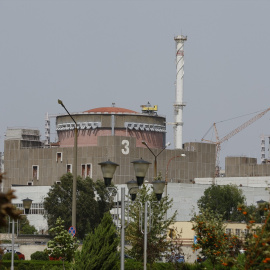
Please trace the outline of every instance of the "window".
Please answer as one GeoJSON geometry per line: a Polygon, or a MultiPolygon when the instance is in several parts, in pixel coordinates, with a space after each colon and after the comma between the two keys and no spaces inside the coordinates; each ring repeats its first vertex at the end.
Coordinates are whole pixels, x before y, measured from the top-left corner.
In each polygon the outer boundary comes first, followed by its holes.
{"type": "Polygon", "coordinates": [[[85,164],[82,164],[81,167],[81,172],[82,178],[85,178],[86,177],[85,172],[86,174],[86,168],[85,164]]]}
{"type": "Polygon", "coordinates": [[[27,184],[28,186],[32,186],[33,185],[33,181],[28,181],[27,184]]]}
{"type": "Polygon", "coordinates": [[[232,229],[227,228],[226,230],[226,234],[230,235],[232,233],[232,229]]]}
{"type": "Polygon", "coordinates": [[[240,236],[241,232],[241,230],[240,229],[236,229],[235,232],[236,236],[240,236]]]}
{"type": "Polygon", "coordinates": [[[56,162],[62,162],[62,152],[57,152],[56,155],[56,162]]]}
{"type": "Polygon", "coordinates": [[[32,174],[33,180],[39,180],[39,166],[37,165],[33,165],[32,168],[32,174]]]}
{"type": "Polygon", "coordinates": [[[56,181],[56,184],[60,185],[61,183],[61,181],[56,181]]]}
{"type": "Polygon", "coordinates": [[[82,178],[91,177],[92,177],[92,164],[82,164],[81,167],[81,174],[82,178]]]}
{"type": "MultiPolygon", "coordinates": [[[[29,214],[35,214],[44,215],[45,213],[45,212],[44,208],[43,203],[32,203],[31,207],[29,211],[29,214]]],[[[23,204],[21,203],[17,204],[13,204],[15,207],[19,209],[24,211],[23,204]]]]}
{"type": "Polygon", "coordinates": [[[68,173],[72,173],[72,164],[67,164],[66,170],[67,168],[66,172],[68,173]]]}
{"type": "Polygon", "coordinates": [[[86,176],[91,178],[92,177],[92,173],[91,166],[92,168],[91,164],[87,164],[87,167],[86,176]]]}

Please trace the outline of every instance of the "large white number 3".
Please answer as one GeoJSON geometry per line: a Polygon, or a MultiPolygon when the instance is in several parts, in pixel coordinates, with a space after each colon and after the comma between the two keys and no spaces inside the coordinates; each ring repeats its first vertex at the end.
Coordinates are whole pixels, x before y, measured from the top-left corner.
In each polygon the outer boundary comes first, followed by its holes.
{"type": "Polygon", "coordinates": [[[122,153],[122,154],[126,155],[129,154],[129,141],[127,140],[122,140],[122,145],[124,145],[124,149],[121,149],[122,153]]]}

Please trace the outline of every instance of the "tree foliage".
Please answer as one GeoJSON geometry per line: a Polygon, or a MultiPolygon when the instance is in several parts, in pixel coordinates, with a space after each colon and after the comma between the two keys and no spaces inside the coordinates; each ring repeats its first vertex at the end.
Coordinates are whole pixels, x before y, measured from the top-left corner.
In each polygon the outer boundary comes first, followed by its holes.
{"type": "Polygon", "coordinates": [[[245,201],[245,197],[243,194],[242,190],[235,185],[227,185],[221,186],[217,185],[213,185],[204,191],[204,195],[198,200],[198,207],[201,209],[209,209],[215,212],[221,216],[223,220],[242,221],[242,216],[238,214],[237,208],[238,204],[243,204],[245,201]]]}
{"type": "MultiPolygon", "coordinates": [[[[8,252],[3,255],[3,260],[11,260],[12,258],[12,252],[8,252]]],[[[19,260],[19,258],[18,254],[14,253],[14,260],[19,260]]]]}
{"type": "Polygon", "coordinates": [[[88,234],[86,238],[83,243],[82,250],[77,252],[75,258],[75,269],[82,270],[107,270],[118,269],[117,265],[120,260],[119,252],[118,254],[117,249],[119,241],[117,234],[116,228],[112,220],[112,218],[109,212],[106,212],[101,222],[94,232],[88,234]]]}
{"type": "Polygon", "coordinates": [[[30,225],[29,221],[26,216],[22,216],[20,221],[19,222],[19,233],[22,234],[33,234],[37,232],[36,228],[32,225],[30,225]]]}
{"type": "MultiPolygon", "coordinates": [[[[15,220],[19,219],[22,212],[22,211],[16,209],[12,204],[12,199],[15,199],[16,197],[13,190],[9,190],[8,192],[4,193],[5,192],[0,192],[0,228],[7,227],[8,221],[8,216],[15,220]]],[[[4,174],[2,173],[0,173],[0,184],[3,182],[4,174]]],[[[0,252],[1,254],[2,250],[0,247],[0,252]]]]}
{"type": "Polygon", "coordinates": [[[75,252],[78,247],[78,243],[76,239],[65,229],[63,223],[65,222],[60,218],[58,218],[56,222],[55,227],[50,229],[50,232],[55,235],[53,240],[50,240],[47,244],[48,248],[44,250],[48,255],[55,258],[59,258],[63,261],[63,265],[64,265],[64,261],[70,261],[73,259],[75,252]]]}
{"type": "Polygon", "coordinates": [[[164,218],[168,209],[172,206],[172,200],[168,200],[168,197],[163,197],[158,203],[157,201],[155,193],[144,185],[143,185],[137,194],[137,196],[134,202],[130,203],[129,208],[129,212],[130,222],[127,226],[126,231],[126,240],[129,241],[132,248],[126,251],[130,256],[139,261],[143,261],[144,247],[144,235],[143,231],[144,227],[144,210],[145,202],[149,202],[151,206],[151,212],[148,218],[148,229],[151,221],[151,228],[147,235],[147,262],[151,263],[160,257],[162,253],[170,250],[172,246],[172,242],[167,240],[167,231],[169,230],[169,226],[175,221],[176,211],[172,216],[166,220],[164,218]]]}
{"type": "MultiPolygon", "coordinates": [[[[76,203],[77,205],[76,224],[77,238],[83,239],[86,234],[94,230],[100,222],[105,212],[109,210],[110,206],[109,194],[105,187],[103,181],[99,181],[93,182],[93,180],[89,178],[83,179],[79,176],[77,179],[77,196],[76,203]]],[[[61,217],[64,222],[65,229],[69,228],[71,224],[72,210],[72,202],[73,176],[69,172],[61,177],[61,184],[54,184],[50,190],[47,197],[44,200],[44,208],[46,211],[46,216],[49,228],[51,228],[55,223],[58,217],[61,217]]]]}
{"type": "Polygon", "coordinates": [[[245,218],[247,222],[246,228],[249,232],[246,237],[245,246],[246,261],[245,262],[245,269],[259,269],[263,270],[266,269],[270,269],[270,212],[269,203],[266,202],[261,204],[257,210],[252,213],[248,212],[249,209],[244,205],[239,205],[238,210],[245,218]],[[256,214],[258,211],[262,214],[263,220],[262,224],[256,224],[255,220],[256,214]]]}
{"type": "MultiPolygon", "coordinates": [[[[15,208],[12,204],[12,199],[15,199],[16,197],[14,194],[14,190],[10,190],[6,193],[0,192],[0,227],[4,227],[7,226],[7,221],[8,221],[7,217],[9,216],[14,219],[17,220],[22,212],[22,211],[15,209],[15,208]]],[[[2,183],[3,177],[4,174],[0,173],[0,183],[2,183]]]]}
{"type": "Polygon", "coordinates": [[[215,269],[215,266],[222,263],[225,265],[229,265],[229,260],[224,261],[228,257],[235,257],[238,255],[241,244],[239,239],[235,236],[227,235],[225,231],[226,226],[223,221],[222,216],[209,209],[201,209],[200,214],[196,215],[195,213],[193,220],[193,229],[197,238],[197,242],[193,244],[193,250],[196,251],[200,250],[199,253],[202,257],[207,257],[211,261],[213,269],[215,269]]]}
{"type": "Polygon", "coordinates": [[[49,259],[49,257],[47,253],[43,251],[35,251],[37,252],[32,253],[30,257],[31,257],[31,261],[32,260],[48,261],[49,259]]]}

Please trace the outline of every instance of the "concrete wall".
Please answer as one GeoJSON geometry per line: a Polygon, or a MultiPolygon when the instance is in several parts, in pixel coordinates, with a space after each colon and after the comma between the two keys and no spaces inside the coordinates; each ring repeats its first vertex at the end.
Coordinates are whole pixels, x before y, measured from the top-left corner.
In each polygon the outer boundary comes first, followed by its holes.
{"type": "MultiPolygon", "coordinates": [[[[155,115],[135,114],[116,114],[105,114],[99,113],[87,114],[78,114],[72,115],[77,123],[92,122],[99,122],[101,126],[96,129],[88,129],[79,130],[78,135],[78,146],[90,146],[97,145],[97,138],[100,136],[107,136],[112,135],[112,115],[114,118],[114,136],[128,136],[136,138],[136,143],[139,147],[141,139],[142,140],[146,141],[151,148],[162,148],[165,144],[165,132],[152,131],[140,130],[131,130],[125,127],[125,123],[140,123],[163,126],[165,131],[166,118],[159,116],[155,115]]],[[[57,130],[59,141],[61,147],[72,147],[74,144],[74,130],[57,130]]],[[[56,125],[63,124],[72,123],[71,117],[65,115],[63,116],[58,116],[56,119],[56,125]]]]}
{"type": "MultiPolygon", "coordinates": [[[[59,180],[61,176],[67,172],[67,164],[74,164],[72,147],[36,148],[32,148],[22,149],[18,147],[19,141],[10,140],[5,142],[5,170],[6,172],[4,186],[5,191],[13,184],[27,185],[30,182],[37,186],[49,186],[59,180]],[[33,174],[33,166],[38,166],[38,177],[35,178],[33,174]],[[61,159],[57,159],[57,153],[61,153],[61,159]]],[[[142,158],[152,163],[146,176],[147,180],[152,181],[154,173],[153,165],[154,161],[154,157],[150,151],[143,145],[140,147],[137,146],[137,138],[124,136],[100,136],[98,139],[98,146],[92,146],[78,147],[78,156],[77,169],[78,175],[82,175],[82,164],[91,164],[91,172],[90,176],[95,180],[102,179],[102,174],[98,163],[109,159],[119,164],[113,179],[114,183],[118,184],[125,183],[135,177],[132,161],[142,158]]],[[[210,177],[214,174],[215,168],[215,145],[202,143],[186,143],[183,149],[179,149],[175,150],[169,149],[164,150],[157,158],[157,170],[161,172],[164,179],[166,176],[169,182],[187,183],[191,183],[195,177],[210,177]],[[184,157],[180,156],[183,154],[187,155],[184,157]]],[[[156,156],[160,153],[161,149],[152,149],[156,156]]]]}
{"type": "Polygon", "coordinates": [[[270,164],[257,164],[257,159],[255,158],[243,157],[226,157],[225,160],[225,169],[226,177],[243,177],[264,176],[270,176],[270,164]]]}

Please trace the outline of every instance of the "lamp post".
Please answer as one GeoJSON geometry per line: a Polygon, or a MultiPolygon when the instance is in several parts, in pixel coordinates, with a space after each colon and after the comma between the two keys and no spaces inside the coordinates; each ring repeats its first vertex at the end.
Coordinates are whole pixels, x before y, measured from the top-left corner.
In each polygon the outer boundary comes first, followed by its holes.
{"type": "MultiPolygon", "coordinates": [[[[14,270],[14,228],[15,226],[14,219],[12,219],[12,247],[11,264],[11,270],[14,270]]],[[[25,214],[29,214],[29,209],[30,211],[31,205],[33,200],[32,200],[27,197],[27,199],[23,199],[22,202],[23,200],[23,206],[25,210],[25,214]]]]}
{"type": "MultiPolygon", "coordinates": [[[[120,254],[121,270],[124,270],[124,257],[125,235],[125,188],[121,188],[121,235],[120,254]]],[[[137,160],[132,162],[134,166],[135,173],[137,180],[137,186],[142,186],[147,171],[149,166],[150,162],[145,161],[142,159],[137,160]]],[[[102,171],[104,180],[106,186],[107,188],[110,184],[116,169],[119,165],[109,160],[108,161],[99,163],[100,166],[102,171]]],[[[135,180],[134,182],[130,181],[127,183],[130,192],[134,192],[136,189],[134,184],[135,180]]],[[[134,196],[133,194],[133,198],[135,199],[136,195],[134,196]]]]}
{"type": "Polygon", "coordinates": [[[165,146],[157,155],[153,152],[145,141],[142,141],[142,144],[144,144],[152,154],[154,157],[154,178],[158,177],[157,176],[157,158],[170,144],[170,142],[168,142],[165,146]]]}
{"type": "MultiPolygon", "coordinates": [[[[263,223],[263,219],[265,218],[264,214],[264,210],[261,210],[265,207],[263,207],[267,202],[261,199],[262,200],[260,200],[256,202],[259,210],[259,212],[261,219],[261,223],[263,223]]],[[[268,209],[268,206],[267,207],[268,209]]]]}
{"type": "MultiPolygon", "coordinates": [[[[166,198],[168,194],[167,195],[168,191],[167,193],[168,187],[167,188],[168,184],[168,168],[171,161],[176,158],[181,157],[185,157],[186,155],[184,154],[179,155],[181,156],[175,156],[169,159],[168,163],[167,164],[165,178],[165,194],[166,198]]],[[[167,210],[166,213],[165,220],[167,220],[167,210]]]]}
{"type": "Polygon", "coordinates": [[[58,100],[58,104],[60,104],[65,110],[71,118],[75,124],[74,133],[74,149],[73,147],[74,153],[74,159],[73,178],[73,183],[72,200],[72,225],[76,230],[76,199],[77,181],[77,141],[78,131],[77,127],[77,123],[66,108],[63,103],[59,98],[58,100]]]}
{"type": "MultiPolygon", "coordinates": [[[[144,208],[144,250],[144,270],[148,269],[147,268],[147,239],[148,231],[147,224],[148,206],[149,202],[145,201],[144,208]]],[[[165,185],[165,181],[160,180],[156,180],[152,182],[153,186],[154,194],[155,192],[156,196],[158,202],[161,200],[165,185]]],[[[134,195],[131,189],[129,189],[129,193],[131,196],[132,200],[135,199],[134,195]]],[[[130,182],[132,182],[133,181],[129,181],[127,184],[129,183],[130,186],[132,186],[135,184],[130,182]]],[[[151,224],[151,220],[149,223],[151,224]]],[[[133,179],[134,183],[135,181],[133,179]]],[[[151,213],[150,214],[151,216],[151,213]]],[[[150,228],[150,225],[149,226],[150,228]]],[[[149,230],[150,232],[150,229],[149,230]]]]}
{"type": "Polygon", "coordinates": [[[116,168],[117,168],[118,164],[108,160],[109,161],[97,163],[101,166],[101,168],[104,180],[105,185],[109,192],[112,191],[113,196],[117,195],[117,220],[116,225],[118,230],[118,225],[119,207],[119,203],[118,192],[116,187],[111,187],[111,181],[115,172],[116,168]]]}

